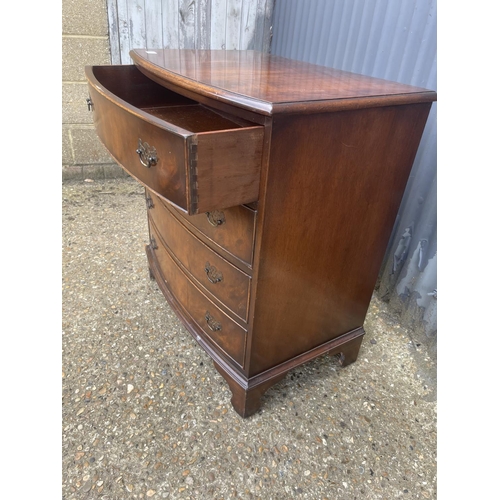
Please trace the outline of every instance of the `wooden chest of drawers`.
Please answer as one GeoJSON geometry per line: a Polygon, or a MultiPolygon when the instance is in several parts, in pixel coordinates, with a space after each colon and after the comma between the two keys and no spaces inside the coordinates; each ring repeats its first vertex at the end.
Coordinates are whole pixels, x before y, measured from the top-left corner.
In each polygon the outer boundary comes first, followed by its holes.
{"type": "Polygon", "coordinates": [[[261,394],[295,367],[325,353],[340,354],[344,366],[356,360],[364,333],[363,324],[390,234],[435,93],[431,91],[349,73],[251,51],[137,50],[130,52],[135,65],[86,67],[96,132],[118,163],[146,187],[150,242],[146,249],[150,272],[179,318],[208,354],[231,388],[233,408],[244,418],[259,410],[261,394]]]}

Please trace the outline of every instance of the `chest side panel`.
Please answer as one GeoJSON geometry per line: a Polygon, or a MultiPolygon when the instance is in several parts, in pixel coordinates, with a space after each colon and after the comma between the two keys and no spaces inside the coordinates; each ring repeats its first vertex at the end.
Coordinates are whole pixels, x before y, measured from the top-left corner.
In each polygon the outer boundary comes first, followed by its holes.
{"type": "Polygon", "coordinates": [[[274,118],[264,211],[260,229],[259,273],[255,291],[255,310],[251,343],[250,375],[254,375],[361,326],[364,320],[387,244],[418,146],[430,106],[426,103],[307,115],[278,116],[274,118]]]}

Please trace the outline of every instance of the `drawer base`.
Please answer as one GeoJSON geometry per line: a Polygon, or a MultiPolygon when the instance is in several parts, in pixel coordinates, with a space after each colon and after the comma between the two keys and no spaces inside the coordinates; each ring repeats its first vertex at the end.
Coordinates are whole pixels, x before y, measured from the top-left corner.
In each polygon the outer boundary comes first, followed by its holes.
{"type": "Polygon", "coordinates": [[[262,395],[272,386],[284,378],[289,371],[315,358],[325,354],[334,355],[340,354],[340,363],[343,368],[356,361],[364,334],[364,329],[360,327],[300,355],[248,379],[242,371],[222,357],[200,334],[189,315],[170,292],[166,285],[152,249],[147,244],[146,251],[148,261],[150,278],[155,279],[165,298],[185,327],[194,338],[212,359],[217,370],[227,382],[232,393],[231,403],[237,413],[244,418],[249,417],[260,409],[262,395]]]}

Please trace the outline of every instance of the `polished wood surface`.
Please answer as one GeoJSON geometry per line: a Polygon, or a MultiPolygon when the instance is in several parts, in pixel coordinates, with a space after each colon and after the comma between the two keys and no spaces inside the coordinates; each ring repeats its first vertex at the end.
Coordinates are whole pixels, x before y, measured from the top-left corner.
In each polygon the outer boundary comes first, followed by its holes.
{"type": "Polygon", "coordinates": [[[191,231],[197,232],[198,236],[216,251],[221,253],[228,259],[240,266],[248,272],[247,268],[252,266],[256,221],[256,211],[244,205],[190,216],[179,210],[170,204],[164,202],[164,206],[183,222],[191,231]]]}
{"type": "Polygon", "coordinates": [[[259,409],[262,394],[289,371],[323,354],[339,354],[342,367],[356,361],[364,334],[363,325],[382,260],[435,92],[249,51],[237,52],[179,50],[136,51],[131,53],[138,68],[122,67],[114,72],[107,67],[87,69],[97,129],[104,143],[127,170],[134,173],[137,161],[124,144],[139,136],[158,138],[161,155],[172,154],[175,160],[163,169],[171,176],[135,175],[145,184],[151,242],[146,248],[150,271],[166,298],[193,337],[210,356],[232,391],[232,405],[245,418],[259,409]],[[244,199],[251,192],[253,200],[244,199]]]}
{"type": "Polygon", "coordinates": [[[362,327],[385,251],[429,110],[430,104],[417,104],[328,113],[276,117],[273,123],[272,151],[268,170],[266,195],[259,200],[265,217],[260,226],[260,254],[254,318],[248,364],[250,376],[358,327],[362,327]]]}
{"type": "Polygon", "coordinates": [[[124,75],[134,75],[131,79],[135,84],[135,93],[152,94],[160,104],[152,106],[149,98],[130,99],[141,109],[124,100],[134,93],[134,85],[128,82],[122,87],[113,80],[123,76],[123,66],[109,66],[106,71],[102,66],[96,71],[91,67],[86,68],[96,127],[98,135],[117,162],[139,181],[156,193],[191,214],[252,202],[258,199],[263,140],[263,130],[261,126],[243,122],[239,119],[232,121],[214,111],[195,103],[183,102],[183,98],[149,80],[144,81],[133,72],[140,73],[136,68],[129,68],[124,75]],[[137,152],[143,143],[149,148],[154,148],[154,162],[147,165],[137,152]],[[105,84],[111,85],[112,91],[106,88],[105,84]]]}
{"type": "Polygon", "coordinates": [[[246,338],[246,331],[228,316],[204,295],[188,278],[179,267],[161,242],[161,238],[154,226],[150,225],[150,232],[154,242],[151,247],[161,272],[157,279],[164,279],[170,291],[189,314],[190,318],[196,325],[199,333],[211,341],[239,365],[243,363],[246,338]]]}
{"type": "Polygon", "coordinates": [[[189,90],[254,111],[266,114],[273,114],[281,112],[299,112],[306,108],[318,110],[339,109],[343,107],[375,106],[405,102],[429,102],[435,100],[435,93],[425,89],[307,63],[255,51],[157,49],[153,50],[138,49],[131,51],[131,57],[140,70],[162,84],[177,84],[189,90]]]}
{"type": "Polygon", "coordinates": [[[247,321],[250,287],[250,276],[231,264],[220,256],[189,231],[165,208],[154,194],[148,193],[153,201],[149,209],[149,216],[161,240],[174,257],[178,260],[185,270],[206,294],[210,295],[224,306],[228,308],[243,321],[247,321]]]}

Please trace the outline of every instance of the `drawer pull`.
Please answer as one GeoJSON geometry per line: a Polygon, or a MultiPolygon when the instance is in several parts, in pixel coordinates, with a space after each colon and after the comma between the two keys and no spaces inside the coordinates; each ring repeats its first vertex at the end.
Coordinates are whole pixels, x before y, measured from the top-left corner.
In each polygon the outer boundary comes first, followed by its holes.
{"type": "Polygon", "coordinates": [[[93,103],[90,97],[88,97],[87,99],[86,97],[86,102],[88,107],[88,111],[93,111],[93,103]]]}
{"type": "Polygon", "coordinates": [[[154,205],[152,198],[148,195],[146,195],[146,203],[147,209],[151,209],[155,206],[154,205]]]}
{"type": "Polygon", "coordinates": [[[211,266],[209,262],[206,262],[205,269],[206,274],[209,281],[214,284],[222,281],[223,280],[223,276],[222,272],[218,271],[215,266],[211,266]]]}
{"type": "Polygon", "coordinates": [[[221,324],[213,319],[213,318],[207,310],[205,317],[208,327],[213,331],[220,331],[222,328],[221,324]]]}
{"type": "Polygon", "coordinates": [[[215,227],[219,226],[225,223],[226,221],[225,217],[224,212],[216,210],[215,211],[207,212],[206,213],[207,218],[210,224],[215,227]]]}
{"type": "Polygon", "coordinates": [[[158,249],[158,246],[154,237],[151,237],[150,240],[150,244],[151,248],[155,250],[158,249]]]}
{"type": "Polygon", "coordinates": [[[136,152],[139,156],[140,161],[142,165],[148,168],[156,165],[158,161],[156,149],[152,147],[146,142],[144,142],[139,138],[138,148],[137,148],[136,152]]]}

